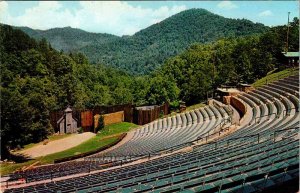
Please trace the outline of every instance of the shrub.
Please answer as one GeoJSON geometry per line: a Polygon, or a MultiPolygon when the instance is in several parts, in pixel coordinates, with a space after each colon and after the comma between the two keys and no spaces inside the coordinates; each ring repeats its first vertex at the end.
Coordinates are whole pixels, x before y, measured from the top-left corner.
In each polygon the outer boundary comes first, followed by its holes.
{"type": "Polygon", "coordinates": [[[79,127],[77,131],[79,132],[77,133],[83,133],[83,128],[81,127],[80,128],[79,127]]]}
{"type": "Polygon", "coordinates": [[[161,110],[159,116],[159,118],[163,118],[164,116],[164,112],[165,111],[161,110]]]}
{"type": "Polygon", "coordinates": [[[178,108],[179,110],[180,104],[181,103],[177,100],[176,100],[170,103],[170,110],[172,111],[176,111],[178,108]]]}
{"type": "Polygon", "coordinates": [[[105,126],[104,121],[104,116],[102,115],[101,114],[98,120],[98,126],[96,132],[97,132],[101,131],[104,127],[105,126]]]}

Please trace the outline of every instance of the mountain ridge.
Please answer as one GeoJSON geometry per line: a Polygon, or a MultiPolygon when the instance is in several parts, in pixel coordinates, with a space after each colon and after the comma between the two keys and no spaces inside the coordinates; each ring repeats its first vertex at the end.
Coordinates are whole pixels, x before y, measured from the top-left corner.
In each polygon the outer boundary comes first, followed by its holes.
{"type": "Polygon", "coordinates": [[[37,30],[27,27],[14,27],[14,28],[22,30],[30,36],[36,39],[41,40],[39,39],[46,38],[48,42],[49,41],[54,48],[58,50],[62,50],[68,52],[73,51],[79,48],[83,47],[96,41],[100,44],[113,40],[120,37],[106,33],[98,33],[88,32],[84,30],[78,28],[74,28],[67,26],[69,27],[59,27],[53,28],[46,30],[37,30]],[[61,36],[65,36],[64,40],[61,36]]]}
{"type": "Polygon", "coordinates": [[[208,43],[224,37],[234,37],[250,35],[266,31],[270,27],[244,19],[230,19],[210,12],[204,9],[189,9],[171,16],[160,22],[141,30],[130,36],[123,36],[121,37],[109,34],[87,32],[80,29],[67,27],[63,28],[56,28],[43,31],[41,30],[36,33],[27,29],[25,33],[36,39],[46,38],[55,49],[70,52],[81,52],[85,54],[92,63],[100,63],[114,67],[135,74],[146,74],[151,72],[164,63],[164,61],[170,57],[174,56],[183,51],[189,46],[194,43],[208,43]]]}

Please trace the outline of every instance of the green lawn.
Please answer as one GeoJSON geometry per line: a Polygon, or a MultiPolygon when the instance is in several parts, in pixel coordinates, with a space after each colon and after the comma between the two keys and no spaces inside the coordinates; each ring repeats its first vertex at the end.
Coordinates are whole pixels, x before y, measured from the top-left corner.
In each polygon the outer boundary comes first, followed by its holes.
{"type": "Polygon", "coordinates": [[[192,105],[187,107],[186,110],[187,111],[188,111],[200,108],[205,106],[207,105],[203,103],[199,103],[199,104],[192,105]]]}
{"type": "Polygon", "coordinates": [[[121,122],[123,123],[110,124],[112,125],[105,126],[105,128],[97,134],[101,137],[108,136],[116,134],[119,134],[127,132],[132,129],[138,127],[138,125],[136,125],[133,123],[125,122],[121,122]]]}
{"type": "Polygon", "coordinates": [[[39,165],[52,163],[56,159],[67,157],[81,153],[92,151],[111,143],[115,142],[120,134],[127,132],[132,129],[137,127],[139,126],[132,123],[122,122],[123,123],[110,124],[112,125],[105,126],[105,128],[99,133],[97,135],[77,146],[58,153],[50,154],[46,156],[36,158],[33,160],[28,161],[23,163],[18,163],[14,164],[10,163],[1,163],[1,175],[5,175],[25,166],[28,166],[38,161],[40,162],[39,165]]]}
{"type": "Polygon", "coordinates": [[[255,88],[265,85],[267,83],[269,83],[288,76],[293,75],[299,74],[298,73],[298,69],[294,69],[288,68],[290,69],[286,69],[275,73],[271,72],[265,77],[258,80],[251,85],[255,87],[255,88]]]}

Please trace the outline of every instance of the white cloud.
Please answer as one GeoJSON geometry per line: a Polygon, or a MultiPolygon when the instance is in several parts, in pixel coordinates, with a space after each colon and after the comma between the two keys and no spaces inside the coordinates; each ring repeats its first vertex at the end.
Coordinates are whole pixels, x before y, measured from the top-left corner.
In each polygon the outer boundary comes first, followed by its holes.
{"type": "Polygon", "coordinates": [[[268,10],[261,12],[258,14],[260,17],[272,16],[273,15],[272,11],[268,10]]]}
{"type": "Polygon", "coordinates": [[[222,9],[226,9],[229,10],[233,9],[238,8],[238,6],[232,2],[230,1],[228,1],[224,0],[226,1],[222,1],[216,5],[218,6],[218,7],[222,9]]]}
{"type": "Polygon", "coordinates": [[[5,20],[7,19],[8,15],[8,3],[4,1],[0,1],[0,23],[5,20]]]}
{"type": "MultiPolygon", "coordinates": [[[[45,29],[68,26],[79,28],[89,31],[110,33],[118,35],[131,35],[140,30],[188,8],[185,6],[173,6],[171,7],[163,6],[156,9],[146,8],[142,8],[139,6],[132,6],[125,2],[117,1],[81,1],[79,9],[73,13],[68,9],[63,7],[58,1],[40,2],[37,6],[27,9],[24,14],[16,17],[12,17],[8,14],[6,18],[4,18],[2,22],[12,25],[22,26],[26,26],[38,29],[45,29]]],[[[1,11],[3,6],[7,13],[7,4],[1,2],[1,11]]]]}

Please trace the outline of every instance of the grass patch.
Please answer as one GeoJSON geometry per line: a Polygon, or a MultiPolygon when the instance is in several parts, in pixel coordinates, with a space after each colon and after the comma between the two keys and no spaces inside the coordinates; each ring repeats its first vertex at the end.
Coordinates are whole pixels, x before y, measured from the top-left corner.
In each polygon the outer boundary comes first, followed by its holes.
{"type": "Polygon", "coordinates": [[[16,170],[21,168],[25,166],[28,166],[34,163],[35,162],[37,161],[35,160],[31,160],[23,163],[1,163],[1,165],[0,169],[1,175],[5,175],[11,173],[16,170]]]}
{"type": "Polygon", "coordinates": [[[139,126],[132,123],[122,122],[123,123],[110,124],[112,125],[105,126],[103,130],[95,136],[79,145],[61,152],[59,152],[45,156],[36,158],[32,160],[24,162],[25,163],[1,163],[1,175],[5,175],[12,172],[25,166],[28,166],[38,161],[40,162],[38,165],[48,164],[53,162],[56,159],[68,157],[70,156],[95,150],[99,148],[112,143],[118,140],[119,135],[120,135],[134,128],[138,127],[139,126]]]}
{"type": "Polygon", "coordinates": [[[97,135],[99,135],[101,137],[108,136],[116,134],[121,134],[129,131],[134,128],[138,127],[138,125],[136,125],[133,123],[125,122],[121,122],[123,123],[117,123],[105,126],[97,135]]]}
{"type": "Polygon", "coordinates": [[[164,118],[175,116],[178,112],[179,114],[179,110],[175,111],[173,111],[169,114],[165,115],[164,118]]]}
{"type": "Polygon", "coordinates": [[[290,68],[277,72],[274,73],[274,71],[268,73],[268,75],[258,80],[251,85],[256,88],[265,85],[266,83],[270,83],[279,79],[281,79],[289,76],[298,74],[298,69],[295,69],[290,68]]]}
{"type": "Polygon", "coordinates": [[[187,111],[188,111],[200,108],[205,106],[207,105],[203,103],[199,103],[199,104],[192,105],[187,107],[186,110],[187,111]]]}
{"type": "Polygon", "coordinates": [[[98,135],[94,136],[94,137],[79,145],[61,152],[53,153],[55,154],[50,154],[46,156],[37,158],[37,160],[41,162],[41,164],[53,163],[53,160],[56,159],[68,157],[74,155],[91,151],[95,150],[99,148],[108,144],[112,143],[117,140],[118,136],[110,138],[101,140],[101,137],[98,135]]]}

